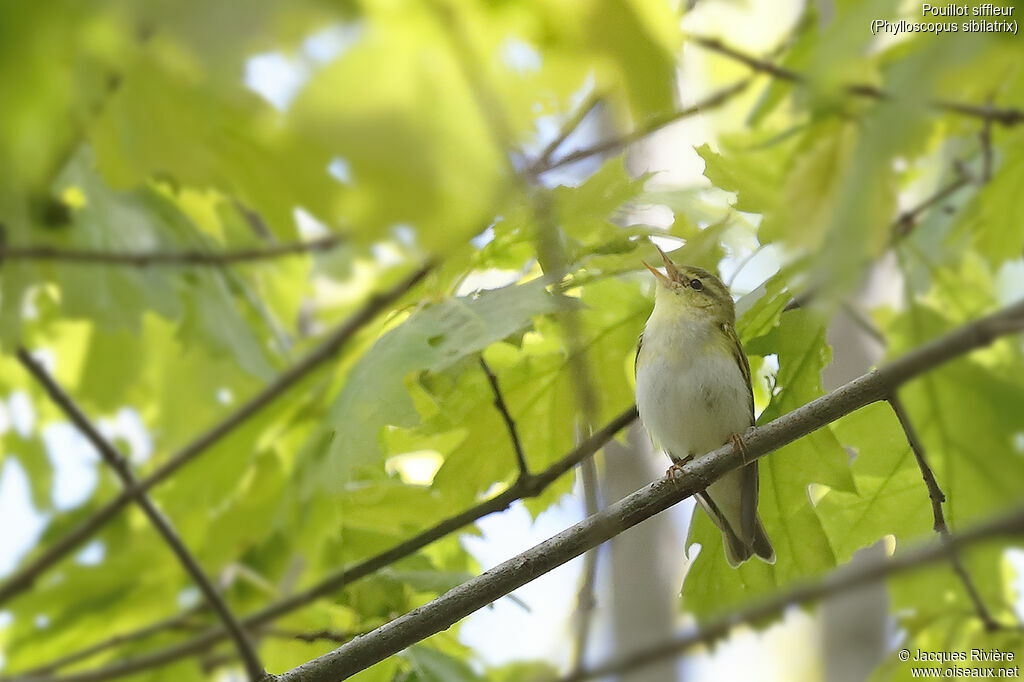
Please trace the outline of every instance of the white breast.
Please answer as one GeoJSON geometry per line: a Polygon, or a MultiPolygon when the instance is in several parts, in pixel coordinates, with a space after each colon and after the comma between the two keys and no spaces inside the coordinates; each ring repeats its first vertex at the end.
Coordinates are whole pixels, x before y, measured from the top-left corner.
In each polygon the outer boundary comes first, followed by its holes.
{"type": "Polygon", "coordinates": [[[637,400],[640,417],[651,436],[674,460],[705,453],[724,444],[732,434],[741,433],[751,424],[748,390],[743,374],[732,356],[718,351],[708,354],[708,344],[717,344],[718,329],[707,323],[676,320],[659,324],[653,318],[645,331],[642,349],[637,365],[637,400]],[[693,362],[698,354],[702,357],[701,362],[693,362]]]}

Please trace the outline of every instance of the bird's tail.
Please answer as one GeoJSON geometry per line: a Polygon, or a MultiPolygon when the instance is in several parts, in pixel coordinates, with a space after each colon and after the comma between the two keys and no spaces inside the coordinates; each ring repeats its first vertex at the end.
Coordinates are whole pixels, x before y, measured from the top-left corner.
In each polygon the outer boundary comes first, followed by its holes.
{"type": "Polygon", "coordinates": [[[749,532],[737,531],[729,520],[711,498],[707,491],[703,491],[697,494],[697,499],[723,535],[723,544],[727,560],[731,567],[735,568],[753,556],[757,556],[767,563],[774,564],[776,559],[774,549],[759,517],[753,509],[753,523],[748,522],[749,532]]]}
{"type": "Polygon", "coordinates": [[[726,558],[731,567],[735,568],[745,561],[755,556],[770,564],[774,564],[776,559],[774,550],[759,517],[755,519],[755,523],[749,538],[741,538],[736,534],[728,523],[721,524],[726,558]]]}

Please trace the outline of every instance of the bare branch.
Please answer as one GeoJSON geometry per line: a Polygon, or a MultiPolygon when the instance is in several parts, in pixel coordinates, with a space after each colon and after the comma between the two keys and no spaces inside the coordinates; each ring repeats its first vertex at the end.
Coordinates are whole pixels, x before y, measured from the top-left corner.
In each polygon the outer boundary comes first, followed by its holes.
{"type": "Polygon", "coordinates": [[[288,256],[327,251],[335,248],[345,240],[340,236],[331,235],[304,242],[222,251],[182,250],[130,251],[95,251],[63,248],[43,245],[5,245],[0,248],[0,262],[20,260],[25,261],[58,262],[97,265],[113,265],[138,267],[161,266],[214,266],[270,260],[288,256]]]}
{"type": "Polygon", "coordinates": [[[1000,624],[992,615],[985,604],[974,582],[952,544],[952,537],[946,522],[942,508],[942,504],[946,499],[927,460],[923,444],[918,435],[902,402],[894,391],[889,397],[888,401],[899,422],[916,460],[929,494],[934,520],[933,528],[939,535],[943,544],[948,550],[948,557],[954,571],[958,576],[974,606],[978,616],[987,631],[992,632],[1001,628],[1000,624]]]}
{"type": "Polygon", "coordinates": [[[991,180],[993,169],[992,123],[992,118],[984,119],[982,128],[979,134],[979,139],[982,152],[982,166],[981,183],[986,184],[991,180]]]}
{"type": "Polygon", "coordinates": [[[300,631],[277,628],[266,628],[260,631],[261,635],[280,638],[291,639],[307,642],[326,641],[330,641],[338,643],[344,643],[359,635],[367,634],[364,632],[346,632],[324,629],[313,631],[300,631]]]}
{"type": "MultiPolygon", "coordinates": [[[[519,479],[509,488],[490,499],[445,520],[390,549],[330,575],[304,591],[283,599],[241,619],[242,626],[248,629],[257,628],[334,592],[362,577],[369,575],[490,514],[504,510],[517,500],[538,495],[578,464],[598,451],[620,431],[637,419],[636,407],[632,406],[611,420],[607,425],[542,472],[519,479]]],[[[213,627],[189,640],[140,657],[123,661],[111,666],[64,677],[48,678],[33,674],[20,675],[11,679],[74,680],[81,682],[96,682],[139,672],[173,662],[187,656],[203,652],[226,638],[227,634],[223,627],[213,627]]],[[[168,627],[177,626],[182,618],[162,621],[168,627]]],[[[137,639],[128,633],[119,637],[120,643],[137,639]]],[[[52,662],[41,670],[49,671],[58,666],[52,662]]],[[[95,645],[90,648],[90,655],[100,650],[95,645]]],[[[155,626],[142,629],[152,634],[155,626]]],[[[73,660],[80,660],[85,656],[78,656],[73,660]]]]}
{"type": "Polygon", "coordinates": [[[266,674],[256,652],[243,629],[196,559],[188,549],[170,522],[147,495],[138,488],[138,482],[127,460],[97,429],[68,394],[63,390],[41,364],[25,348],[18,348],[17,355],[20,363],[40,384],[49,396],[93,446],[122,482],[125,488],[169,546],[203,594],[205,599],[226,627],[243,661],[250,680],[255,682],[263,678],[266,674]]]}
{"type": "MultiPolygon", "coordinates": [[[[802,74],[769,61],[761,59],[730,46],[715,38],[691,35],[690,42],[739,62],[756,72],[767,74],[777,79],[803,85],[808,79],[802,74]]],[[[982,106],[945,100],[931,100],[928,104],[933,107],[948,112],[989,121],[1009,127],[1024,123],[1024,110],[1012,108],[996,108],[989,105],[982,106]]],[[[897,99],[892,94],[870,84],[854,83],[845,86],[845,90],[851,95],[878,100],[897,99]]]]}
{"type": "MultiPolygon", "coordinates": [[[[847,572],[834,574],[815,582],[799,585],[768,599],[711,621],[692,632],[651,646],[592,668],[569,674],[558,682],[576,682],[622,674],[679,654],[697,645],[714,643],[727,635],[738,625],[757,622],[779,614],[792,605],[812,602],[853,590],[871,583],[946,559],[949,549],[945,546],[930,546],[903,553],[896,557],[865,564],[847,572]]],[[[985,541],[1005,536],[1018,536],[1024,533],[1024,509],[1019,509],[1010,514],[978,525],[964,532],[951,536],[951,546],[960,549],[985,541]]]]}
{"type": "Polygon", "coordinates": [[[891,229],[891,240],[895,242],[908,236],[916,226],[922,213],[945,200],[971,182],[970,175],[961,164],[956,164],[956,176],[954,180],[940,188],[913,207],[901,213],[894,222],[891,229]]]}
{"type": "Polygon", "coordinates": [[[964,326],[761,427],[753,427],[744,434],[745,453],[736,451],[731,443],[685,464],[681,479],[660,479],[531,549],[458,586],[429,603],[390,622],[376,630],[279,676],[280,682],[332,682],[346,678],[450,626],[471,613],[561,565],[619,533],[703,489],[725,473],[778,448],[872,402],[884,399],[903,383],[955,357],[988,344],[1003,333],[1024,328],[1024,301],[964,326]]]}
{"type": "Polygon", "coordinates": [[[549,142],[526,172],[529,176],[537,176],[548,165],[554,152],[573,134],[592,111],[599,105],[604,93],[592,92],[581,104],[574,113],[565,123],[556,137],[549,142]]]}
{"type": "MultiPolygon", "coordinates": [[[[366,324],[417,285],[434,267],[432,260],[384,293],[374,296],[358,311],[333,331],[322,343],[234,412],[172,456],[151,474],[137,483],[138,492],[145,492],[168,477],[274,401],[314,369],[329,359],[366,324]]],[[[0,604],[31,587],[38,576],[93,535],[124,508],[133,498],[134,492],[125,491],[97,511],[88,519],[14,574],[0,588],[0,604]]]]}
{"type": "Polygon", "coordinates": [[[711,95],[692,106],[653,120],[631,132],[584,149],[575,151],[545,164],[538,164],[529,171],[532,175],[539,175],[558,168],[578,162],[596,155],[618,151],[676,122],[720,107],[747,89],[752,82],[752,78],[746,78],[711,95]]]}
{"type": "Polygon", "coordinates": [[[494,404],[505,422],[513,448],[519,471],[519,477],[525,479],[529,477],[529,471],[515,422],[510,413],[504,400],[497,378],[481,354],[480,363],[495,396],[494,404]]]}

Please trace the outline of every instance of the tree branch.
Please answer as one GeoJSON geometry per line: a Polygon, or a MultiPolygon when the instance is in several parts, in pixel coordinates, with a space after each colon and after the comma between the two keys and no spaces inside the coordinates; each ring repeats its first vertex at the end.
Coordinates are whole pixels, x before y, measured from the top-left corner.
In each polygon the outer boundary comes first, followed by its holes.
{"type": "Polygon", "coordinates": [[[550,162],[553,154],[576,130],[593,110],[599,105],[604,93],[592,92],[577,109],[573,115],[565,123],[555,138],[550,141],[526,171],[527,176],[538,176],[550,162]]]}
{"type": "Polygon", "coordinates": [[[18,260],[27,261],[60,262],[82,264],[144,267],[162,265],[193,266],[213,266],[269,260],[282,257],[331,250],[345,241],[340,235],[329,235],[316,239],[295,243],[220,251],[183,250],[125,251],[96,251],[64,248],[42,245],[0,246],[0,262],[18,260]]]}
{"type": "Polygon", "coordinates": [[[64,413],[93,446],[122,482],[125,488],[169,546],[185,569],[199,588],[207,602],[223,623],[235,645],[246,669],[249,679],[255,682],[265,677],[266,673],[252,644],[232,612],[198,562],[188,549],[169,521],[143,491],[139,489],[137,480],[127,460],[98,430],[74,401],[57,383],[41,364],[25,348],[18,348],[17,355],[20,363],[40,383],[51,399],[64,413]]]}
{"type": "MultiPolygon", "coordinates": [[[[807,78],[802,74],[769,61],[764,60],[727,45],[718,39],[702,36],[690,35],[690,41],[708,50],[720,54],[745,65],[753,71],[767,74],[777,79],[797,84],[806,84],[807,78]]],[[[1012,108],[997,108],[990,105],[977,105],[945,100],[930,100],[929,105],[940,110],[993,122],[1009,127],[1024,123],[1024,110],[1012,108]]],[[[871,84],[853,83],[845,86],[845,90],[851,95],[878,100],[897,99],[894,95],[871,84]]]]}
{"type": "Polygon", "coordinates": [[[529,471],[515,422],[510,413],[505,402],[496,376],[492,371],[481,354],[480,364],[488,380],[495,398],[494,405],[501,415],[506,425],[513,448],[519,471],[519,477],[525,479],[529,477],[529,471]]]}
{"type": "MultiPolygon", "coordinates": [[[[628,655],[561,678],[558,682],[577,682],[621,674],[679,654],[688,649],[701,644],[711,644],[728,635],[735,626],[760,621],[779,614],[791,605],[812,602],[846,592],[948,558],[949,547],[943,545],[920,548],[889,559],[875,561],[844,573],[830,575],[818,581],[796,586],[761,602],[710,621],[694,631],[642,649],[628,655]]],[[[1024,534],[1024,509],[1019,509],[1010,514],[975,526],[967,531],[951,536],[951,547],[959,549],[1002,536],[1016,536],[1024,534]]]]}
{"type": "Polygon", "coordinates": [[[997,336],[1024,328],[1024,301],[964,326],[761,427],[751,428],[743,436],[746,453],[737,452],[731,443],[685,464],[682,478],[658,480],[527,551],[458,586],[429,603],[390,622],[369,634],[278,676],[280,682],[332,682],[349,677],[419,641],[445,629],[470,614],[632,526],[698,492],[725,473],[774,450],[868,404],[887,398],[899,385],[959,355],[991,343],[997,336]]]}
{"type": "MultiPolygon", "coordinates": [[[[494,497],[443,521],[390,549],[332,574],[305,590],[241,618],[241,625],[247,629],[257,628],[306,605],[382,568],[399,561],[434,542],[492,513],[502,511],[518,500],[537,495],[578,464],[598,451],[620,431],[637,419],[636,407],[632,406],[613,419],[606,426],[540,473],[518,478],[512,486],[494,497]]],[[[97,682],[143,671],[204,651],[223,640],[228,635],[223,627],[213,627],[191,639],[155,652],[106,667],[73,675],[48,678],[33,673],[37,671],[52,671],[57,663],[51,663],[28,674],[20,675],[10,680],[54,680],[82,682],[97,682]]],[[[182,617],[168,619],[138,631],[153,635],[156,626],[175,627],[189,614],[182,617]]],[[[130,633],[107,640],[113,645],[137,639],[130,633]]],[[[91,656],[101,650],[96,644],[88,648],[91,656]]],[[[73,660],[81,660],[84,656],[78,655],[73,660]]]]}
{"type": "Polygon", "coordinates": [[[951,534],[947,525],[941,505],[946,499],[927,460],[923,445],[900,399],[895,392],[889,396],[888,401],[899,422],[916,460],[929,494],[934,520],[933,529],[939,535],[943,545],[948,551],[948,557],[954,571],[958,576],[974,606],[978,616],[987,631],[992,632],[1001,628],[1000,624],[992,615],[985,604],[974,582],[952,544],[951,534]]]}
{"type": "MultiPolygon", "coordinates": [[[[322,343],[233,413],[191,442],[137,484],[138,492],[144,492],[165,479],[208,449],[226,435],[270,404],[314,369],[330,358],[369,321],[416,286],[434,267],[432,260],[384,293],[374,296],[358,311],[333,331],[322,343]]],[[[134,491],[125,491],[97,511],[88,519],[14,574],[0,588],[0,604],[31,587],[38,576],[93,535],[124,508],[133,499],[134,491]]]]}
{"type": "Polygon", "coordinates": [[[895,243],[909,235],[917,225],[920,215],[933,206],[942,202],[970,183],[972,178],[961,165],[956,164],[956,178],[930,195],[913,207],[902,212],[893,223],[891,231],[891,241],[895,243]]]}
{"type": "Polygon", "coordinates": [[[604,141],[590,147],[569,153],[554,161],[536,164],[528,172],[535,177],[555,169],[578,162],[596,155],[617,151],[654,133],[676,122],[722,106],[745,90],[754,80],[750,78],[746,78],[711,95],[696,104],[681,110],[653,120],[633,131],[612,139],[604,141]]]}

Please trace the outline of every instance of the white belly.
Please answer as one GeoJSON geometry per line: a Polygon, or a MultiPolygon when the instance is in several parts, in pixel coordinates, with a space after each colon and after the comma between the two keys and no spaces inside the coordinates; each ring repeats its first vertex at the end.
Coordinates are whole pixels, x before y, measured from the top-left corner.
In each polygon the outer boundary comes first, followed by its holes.
{"type": "Polygon", "coordinates": [[[637,402],[641,420],[656,443],[666,451],[673,460],[679,460],[691,455],[701,455],[724,444],[732,434],[742,433],[752,422],[747,386],[741,370],[730,355],[715,353],[708,357],[706,351],[698,351],[706,340],[688,333],[686,339],[660,334],[646,334],[637,369],[637,402]],[[693,356],[699,352],[704,356],[699,363],[693,363],[693,356]],[[664,338],[659,346],[658,337],[664,338]]]}

